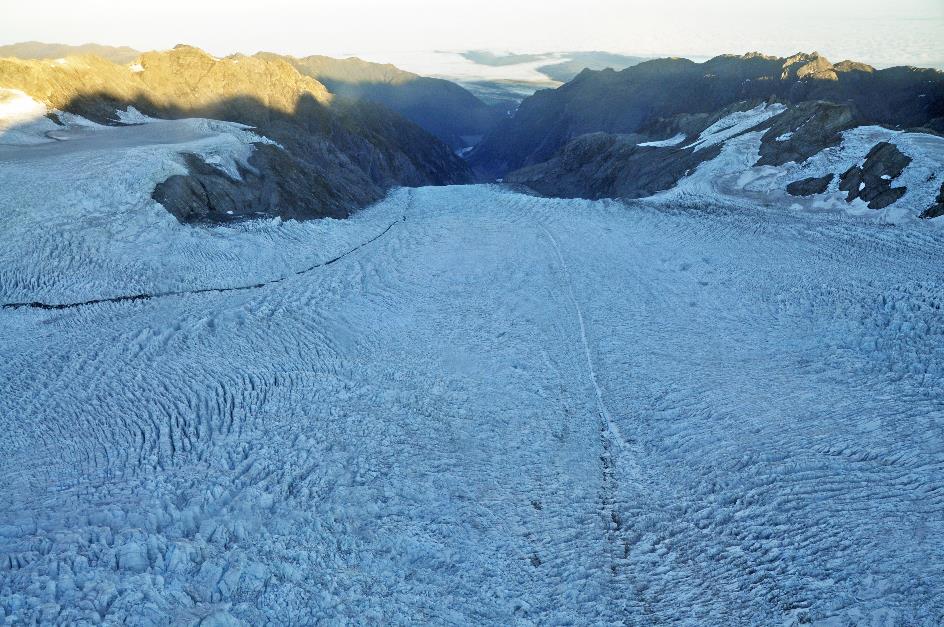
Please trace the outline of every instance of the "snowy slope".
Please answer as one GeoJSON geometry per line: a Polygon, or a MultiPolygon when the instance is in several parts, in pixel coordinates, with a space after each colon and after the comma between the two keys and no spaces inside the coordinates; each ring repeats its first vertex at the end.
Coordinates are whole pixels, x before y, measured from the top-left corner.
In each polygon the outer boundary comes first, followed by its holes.
{"type": "MultiPolygon", "coordinates": [[[[761,105],[748,111],[731,113],[706,129],[697,140],[685,147],[699,149],[722,144],[721,154],[694,169],[671,189],[656,195],[654,201],[759,204],[770,207],[818,210],[828,209],[846,211],[862,218],[885,223],[898,223],[915,220],[922,211],[933,204],[940,191],[944,169],[944,137],[924,133],[895,130],[877,126],[860,126],[844,131],[840,144],[822,150],[801,163],[791,162],[777,166],[757,166],[765,121],[785,110],[784,105],[761,105]],[[861,200],[846,202],[846,193],[839,190],[839,176],[853,166],[862,164],[870,150],[880,142],[889,142],[913,160],[893,183],[895,187],[905,186],[908,191],[902,198],[882,210],[872,210],[861,200]],[[787,184],[800,179],[823,176],[831,173],[834,177],[827,190],[810,198],[795,197],[786,193],[787,184]],[[758,125],[762,129],[747,132],[758,125]]],[[[944,220],[930,220],[931,224],[944,228],[944,220]]],[[[777,141],[788,139],[786,134],[778,137],[777,141]]]]}
{"type": "Polygon", "coordinates": [[[707,128],[699,135],[698,139],[685,147],[700,150],[723,143],[731,138],[738,136],[755,127],[769,119],[786,111],[786,106],[779,103],[768,104],[763,103],[747,111],[737,111],[725,116],[707,128]]]}
{"type": "Polygon", "coordinates": [[[299,267],[309,266],[328,258],[311,241],[345,244],[347,227],[331,228],[332,221],[306,222],[256,221],[207,229],[181,228],[174,217],[150,197],[155,185],[173,175],[187,173],[180,152],[191,152],[238,178],[236,163],[244,163],[257,143],[272,143],[239,124],[202,119],[152,120],[130,110],[122,119],[134,126],[105,127],[56,111],[68,125],[60,127],[44,116],[46,108],[21,94],[0,113],[6,127],[0,129],[0,228],[5,242],[0,249],[0,302],[39,301],[65,303],[115,296],[207,287],[233,287],[273,279],[299,267]]]}
{"type": "Polygon", "coordinates": [[[92,150],[2,162],[3,298],[60,302],[165,287],[224,285],[287,277],[257,288],[45,310],[25,307],[0,311],[0,612],[6,622],[276,624],[342,623],[795,624],[936,624],[944,615],[944,430],[943,239],[923,222],[886,228],[836,212],[801,214],[757,208],[689,210],[680,205],[546,200],[481,186],[403,190],[351,220],[196,229],[175,223],[141,195],[140,159],[152,158],[172,172],[174,150],[244,145],[228,132],[118,150],[118,162],[92,150]],[[107,164],[108,186],[81,185],[81,175],[107,164]],[[337,261],[298,275],[294,271],[337,256],[337,261]],[[13,180],[29,188],[10,202],[13,180]]]}

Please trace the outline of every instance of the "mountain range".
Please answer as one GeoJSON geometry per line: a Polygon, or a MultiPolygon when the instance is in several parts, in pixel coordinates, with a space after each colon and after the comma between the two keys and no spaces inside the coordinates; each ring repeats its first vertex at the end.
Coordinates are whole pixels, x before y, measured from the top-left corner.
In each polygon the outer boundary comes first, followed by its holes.
{"type": "MultiPolygon", "coordinates": [[[[623,65],[625,69],[584,69],[560,88],[540,90],[519,103],[489,104],[458,84],[355,58],[297,57],[262,52],[219,59],[190,46],[148,53],[93,45],[74,47],[31,42],[0,48],[0,53],[30,58],[0,58],[0,87],[20,90],[49,108],[108,124],[123,124],[118,112],[132,110],[154,118],[200,117],[247,124],[275,143],[257,146],[238,180],[185,155],[188,176],[172,177],[155,189],[155,198],[183,221],[233,220],[255,215],[298,217],[343,216],[380,198],[392,187],[502,180],[543,195],[590,198],[634,198],[661,193],[697,180],[692,173],[718,159],[726,146],[758,133],[755,144],[744,144],[739,165],[714,163],[730,177],[751,181],[754,191],[817,202],[842,196],[877,210],[896,204],[908,191],[904,182],[923,168],[930,174],[912,184],[922,217],[939,216],[943,197],[936,145],[922,139],[944,133],[944,72],[907,66],[879,69],[854,61],[832,63],[817,52],[781,57],[759,54],[723,55],[701,63],[675,58],[647,60],[604,53],[502,55],[480,52],[463,53],[470,61],[495,67],[535,62],[543,72],[565,78],[581,63],[623,65]],[[760,191],[759,179],[773,187],[760,191]]],[[[741,185],[726,185],[727,192],[741,194],[749,191],[741,185]]]]}
{"type": "MultiPolygon", "coordinates": [[[[752,131],[762,131],[755,158],[732,174],[740,174],[751,168],[809,164],[812,158],[842,144],[845,132],[875,126],[892,135],[906,131],[903,141],[919,134],[935,136],[944,131],[944,72],[902,66],[880,70],[848,60],[834,65],[817,53],[782,58],[756,54],[726,55],[699,64],[685,59],[659,59],[618,71],[585,71],[559,89],[541,91],[524,100],[514,116],[502,121],[468,157],[480,178],[501,177],[547,195],[591,198],[648,196],[675,186],[701,164],[718,157],[725,142],[752,131]],[[698,141],[703,133],[720,125],[735,128],[738,115],[760,106],[770,114],[744,118],[753,121],[710,146],[698,141]]],[[[892,149],[879,150],[886,138],[874,142],[851,161],[841,159],[816,176],[818,183],[789,181],[784,184],[799,196],[825,192],[828,185],[856,179],[850,169],[870,154],[879,174],[855,183],[864,185],[862,196],[872,210],[885,207],[900,199],[904,192],[890,192],[892,182],[904,169],[905,156],[892,149]]],[[[937,214],[935,203],[920,208],[927,217],[937,214]]],[[[847,192],[849,202],[860,197],[858,190],[833,190],[847,192]]],[[[932,171],[930,182],[941,183],[933,172],[936,162],[926,164],[932,171]]]]}
{"type": "Polygon", "coordinates": [[[332,93],[356,100],[365,100],[383,105],[421,126],[457,151],[475,144],[503,118],[507,116],[509,109],[507,104],[488,105],[458,84],[446,80],[426,77],[402,70],[390,64],[371,63],[355,57],[340,59],[318,55],[298,58],[259,52],[258,57],[273,59],[284,59],[303,75],[311,77],[325,85],[332,93]]]}

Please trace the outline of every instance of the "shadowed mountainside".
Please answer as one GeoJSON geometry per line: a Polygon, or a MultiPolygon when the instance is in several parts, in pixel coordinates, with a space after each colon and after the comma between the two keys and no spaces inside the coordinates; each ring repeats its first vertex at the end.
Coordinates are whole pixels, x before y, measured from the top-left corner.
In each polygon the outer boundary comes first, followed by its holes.
{"type": "Polygon", "coordinates": [[[220,221],[230,209],[236,217],[249,214],[280,215],[294,218],[340,216],[379,199],[392,187],[463,183],[471,178],[466,165],[435,137],[397,114],[377,105],[333,96],[320,82],[300,74],[282,60],[236,56],[219,60],[193,47],[179,46],[171,51],[143,53],[135,66],[120,66],[94,56],[70,58],[64,62],[0,60],[0,86],[22,91],[53,109],[77,114],[94,121],[113,124],[118,121],[117,112],[131,106],[146,115],[159,118],[199,117],[244,123],[281,145],[257,144],[241,182],[199,162],[192,156],[184,158],[191,176],[171,178],[156,191],[154,196],[182,221],[220,221]]]}
{"type": "Polygon", "coordinates": [[[463,87],[447,80],[425,77],[402,70],[392,65],[368,62],[355,57],[340,59],[317,55],[299,58],[268,53],[257,53],[256,57],[267,59],[280,59],[290,63],[300,74],[313,78],[326,86],[331,93],[354,99],[370,101],[387,107],[409,119],[457,150],[473,145],[507,115],[508,106],[486,104],[463,87]]]}
{"type": "Polygon", "coordinates": [[[470,162],[481,177],[493,177],[550,159],[567,142],[587,133],[638,133],[676,115],[711,114],[737,102],[775,98],[788,103],[827,101],[851,107],[851,115],[846,127],[862,124],[884,124],[903,127],[926,127],[939,131],[944,130],[944,73],[936,70],[900,67],[877,70],[867,65],[846,61],[834,65],[816,53],[780,58],[754,53],[742,56],[724,55],[699,64],[686,59],[657,59],[622,70],[585,71],[559,89],[542,91],[523,101],[515,116],[502,122],[470,155],[470,162]]]}

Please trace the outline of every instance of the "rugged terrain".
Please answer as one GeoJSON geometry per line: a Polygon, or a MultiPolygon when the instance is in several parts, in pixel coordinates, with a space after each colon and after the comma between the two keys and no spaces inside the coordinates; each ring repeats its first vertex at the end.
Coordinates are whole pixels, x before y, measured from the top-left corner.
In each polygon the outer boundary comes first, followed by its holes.
{"type": "Polygon", "coordinates": [[[657,135],[666,139],[650,140],[643,134],[592,133],[578,137],[564,145],[552,159],[509,173],[504,179],[547,196],[590,198],[632,198],[662,195],[693,194],[707,202],[724,196],[771,207],[790,208],[801,196],[821,208],[888,210],[881,215],[893,219],[906,215],[930,218],[938,216],[939,195],[944,192],[944,138],[934,133],[897,130],[875,125],[852,126],[855,115],[850,106],[819,101],[788,105],[774,102],[738,103],[712,115],[682,114],[662,123],[657,135]]]}
{"type": "MultiPolygon", "coordinates": [[[[714,173],[746,183],[761,179],[771,183],[767,198],[754,197],[754,201],[790,205],[788,196],[814,196],[827,203],[844,193],[847,203],[860,200],[871,209],[909,206],[924,218],[935,215],[935,200],[928,198],[928,187],[940,192],[944,180],[944,145],[934,139],[944,127],[944,72],[911,68],[876,69],[848,61],[833,65],[815,52],[782,59],[760,55],[724,56],[699,64],[683,59],[660,59],[621,71],[585,72],[557,90],[541,92],[525,100],[514,116],[505,121],[471,153],[469,160],[481,178],[495,175],[548,196],[595,198],[637,198],[688,186],[700,166],[717,159],[729,142],[740,145],[740,155],[712,166],[714,173]],[[904,199],[909,189],[896,183],[909,179],[916,197],[904,199]],[[874,135],[876,143],[864,147],[859,140],[874,135]],[[922,180],[915,177],[916,170],[926,173],[922,180]]],[[[727,185],[727,192],[743,191],[744,185],[727,185]]]]}
{"type": "Polygon", "coordinates": [[[877,70],[864,64],[845,61],[834,65],[816,53],[777,58],[754,53],[742,56],[724,55],[699,64],[685,59],[654,59],[623,70],[586,71],[559,89],[541,91],[524,101],[514,117],[501,124],[472,154],[471,163],[485,173],[500,176],[509,171],[546,160],[571,139],[592,132],[627,134],[658,130],[672,116],[701,114],[710,116],[737,102],[772,99],[791,104],[820,100],[851,106],[855,117],[848,124],[884,124],[900,128],[944,129],[944,73],[936,70],[902,67],[877,70]]]}
{"type": "Polygon", "coordinates": [[[336,59],[331,57],[316,55],[299,58],[260,53],[265,58],[283,58],[302,74],[314,78],[326,86],[332,93],[354,99],[375,102],[401,114],[436,136],[456,150],[467,149],[474,145],[502,119],[508,115],[508,104],[488,105],[461,86],[447,80],[425,77],[401,70],[390,64],[371,63],[357,58],[336,59]]]}
{"type": "Polygon", "coordinates": [[[55,117],[55,110],[75,114],[93,122],[111,124],[135,121],[135,115],[120,115],[131,107],[138,113],[157,118],[205,118],[247,124],[270,142],[262,142],[234,171],[226,172],[182,156],[190,172],[167,183],[157,193],[166,208],[184,221],[216,221],[253,215],[296,217],[343,216],[380,198],[392,187],[468,182],[469,170],[445,145],[411,122],[384,107],[335,96],[316,80],[300,74],[285,60],[236,56],[219,60],[195,48],[180,46],[170,51],[145,53],[132,65],[117,65],[95,56],[33,61],[0,58],[0,87],[17,90],[43,103],[55,117]]]}

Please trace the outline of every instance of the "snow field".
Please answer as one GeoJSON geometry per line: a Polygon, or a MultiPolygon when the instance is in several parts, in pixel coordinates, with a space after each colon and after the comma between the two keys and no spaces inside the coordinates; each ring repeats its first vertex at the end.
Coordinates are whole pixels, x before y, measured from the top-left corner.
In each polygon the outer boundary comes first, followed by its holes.
{"type": "MultiPolygon", "coordinates": [[[[233,243],[236,263],[277,271],[273,249],[296,246],[297,254],[330,258],[396,224],[381,237],[331,265],[254,290],[181,296],[53,310],[0,310],[0,430],[0,610],[7,622],[261,623],[365,622],[801,624],[805,621],[934,625],[944,612],[944,590],[937,565],[944,561],[944,434],[941,241],[939,232],[912,221],[890,229],[840,213],[788,213],[763,209],[538,199],[487,186],[402,190],[350,221],[309,223],[305,245],[295,243],[302,225],[251,225],[233,243]]],[[[166,281],[184,281],[187,266],[201,266],[201,282],[241,279],[236,268],[206,262],[221,232],[168,224],[162,237],[185,241],[169,255],[166,281]]],[[[126,252],[105,245],[73,254],[86,275],[111,267],[113,284],[96,278],[87,284],[121,291],[126,252]]],[[[69,296],[75,274],[50,277],[48,295],[69,296]]],[[[30,257],[9,257],[9,274],[26,275],[30,257]]],[[[22,230],[38,250],[46,247],[44,235],[22,230]]]]}

